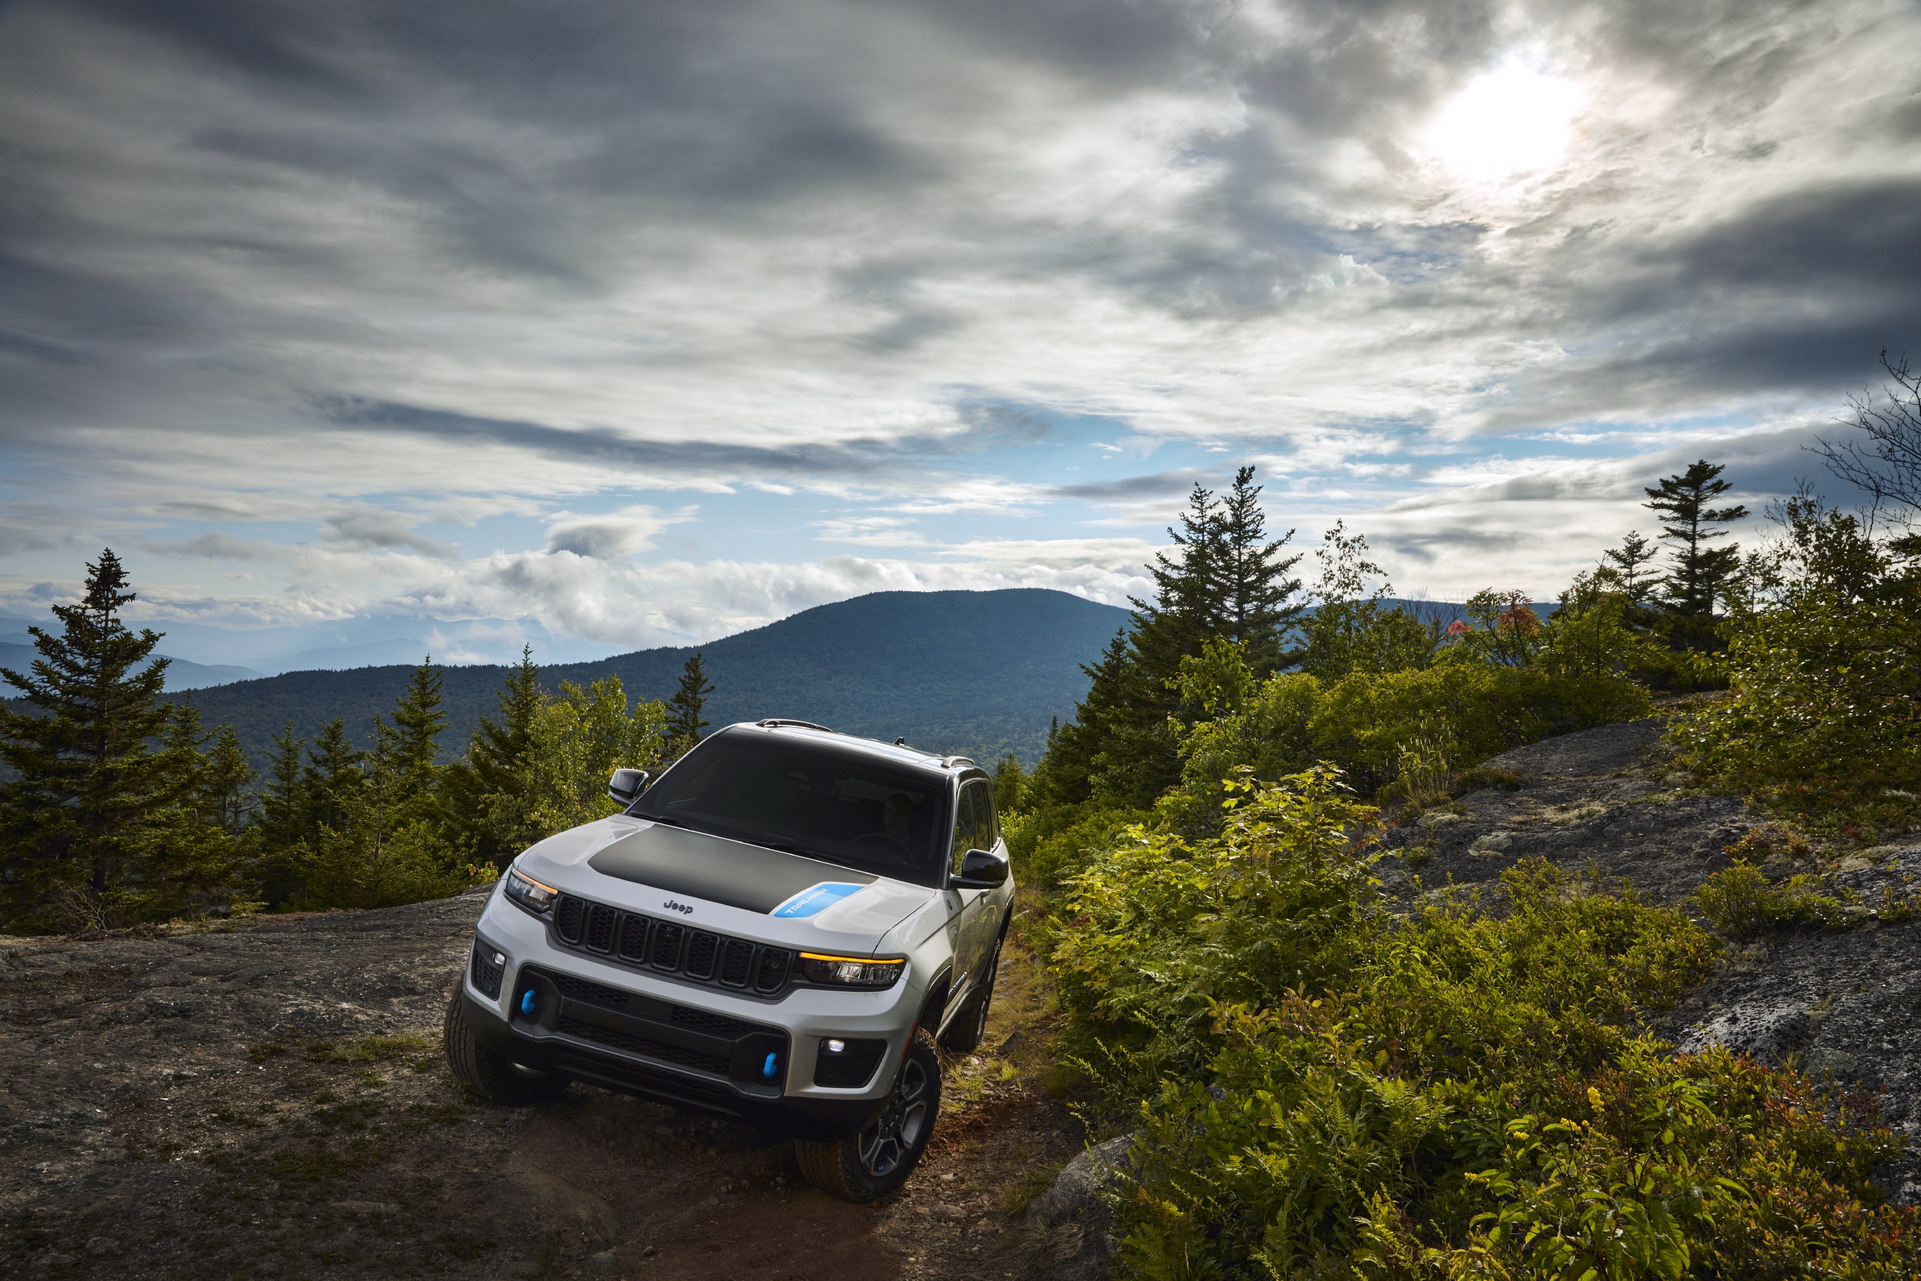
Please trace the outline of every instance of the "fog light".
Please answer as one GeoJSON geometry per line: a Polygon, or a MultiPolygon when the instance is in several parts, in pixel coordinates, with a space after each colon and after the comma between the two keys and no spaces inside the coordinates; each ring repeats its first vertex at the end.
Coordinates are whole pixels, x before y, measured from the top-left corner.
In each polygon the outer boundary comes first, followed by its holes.
{"type": "Polygon", "coordinates": [[[764,1079],[771,1080],[778,1075],[778,1052],[769,1052],[766,1056],[762,1065],[761,1074],[764,1079]]]}
{"type": "Polygon", "coordinates": [[[837,1054],[844,1053],[846,1049],[845,1041],[838,1039],[828,1039],[823,1042],[823,1049],[828,1053],[837,1054]]]}
{"type": "Polygon", "coordinates": [[[538,995],[534,989],[529,988],[523,994],[519,1003],[519,1010],[522,1015],[531,1017],[535,1014],[538,1004],[538,995]]]}
{"type": "Polygon", "coordinates": [[[504,966],[506,959],[504,952],[494,951],[491,957],[491,963],[496,966],[504,966]]]}

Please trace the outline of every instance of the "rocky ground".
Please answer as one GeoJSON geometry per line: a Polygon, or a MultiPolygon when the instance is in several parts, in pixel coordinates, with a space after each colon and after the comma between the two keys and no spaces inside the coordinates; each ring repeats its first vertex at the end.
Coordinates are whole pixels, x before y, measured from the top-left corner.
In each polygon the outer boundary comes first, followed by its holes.
{"type": "Polygon", "coordinates": [[[1080,1244],[1075,1228],[1031,1229],[1018,1213],[1082,1144],[1066,1112],[1039,1086],[1050,1070],[1036,968],[1023,954],[1009,958],[990,1039],[1002,1049],[953,1064],[935,1145],[904,1193],[877,1208],[841,1204],[800,1183],[789,1149],[748,1129],[583,1087],[531,1109],[495,1109],[466,1100],[441,1063],[438,1023],[483,900],[469,896],[382,911],[261,920],[222,932],[0,944],[0,1274],[10,1277],[353,1278],[378,1276],[707,1278],[860,1280],[1042,1276],[1080,1244]]]}
{"type": "Polygon", "coordinates": [[[1500,873],[1523,857],[1542,857],[1605,882],[1623,880],[1657,902],[1681,904],[1707,877],[1732,863],[1731,845],[1775,878],[1807,873],[1850,904],[1843,929],[1775,932],[1730,948],[1718,973],[1653,1029],[1687,1051],[1714,1042],[1878,1096],[1884,1119],[1909,1139],[1909,1156],[1881,1173],[1888,1192],[1904,1202],[1921,1200],[1921,1095],[1921,916],[1879,910],[1921,891],[1921,843],[1896,843],[1868,849],[1825,847],[1751,811],[1734,797],[1701,793],[1673,768],[1660,742],[1661,723],[1653,720],[1602,728],[1544,741],[1495,757],[1482,768],[1487,784],[1390,831],[1383,880],[1403,898],[1475,890],[1498,910],[1500,873]]]}

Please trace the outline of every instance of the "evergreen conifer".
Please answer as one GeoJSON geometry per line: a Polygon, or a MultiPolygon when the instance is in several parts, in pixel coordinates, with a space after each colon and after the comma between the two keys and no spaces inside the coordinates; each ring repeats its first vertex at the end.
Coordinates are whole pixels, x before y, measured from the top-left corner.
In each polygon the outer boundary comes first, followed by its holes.
{"type": "Polygon", "coordinates": [[[448,721],[441,709],[443,677],[427,657],[414,671],[388,722],[376,719],[375,732],[377,746],[385,748],[393,777],[395,803],[417,818],[430,819],[434,809],[434,789],[440,770],[438,740],[448,721]]]}
{"type": "Polygon", "coordinates": [[[1635,609],[1643,609],[1651,605],[1655,588],[1659,585],[1660,576],[1651,569],[1659,554],[1654,543],[1637,532],[1628,533],[1619,548],[1605,550],[1603,568],[1608,576],[1604,584],[1619,590],[1628,606],[1635,609]]]}
{"type": "Polygon", "coordinates": [[[1709,540],[1726,536],[1728,530],[1717,528],[1748,516],[1745,506],[1738,504],[1715,508],[1710,503],[1733,488],[1729,482],[1718,479],[1725,467],[1700,459],[1684,472],[1661,479],[1655,487],[1644,488],[1648,499],[1645,505],[1661,517],[1662,536],[1675,543],[1673,569],[1665,580],[1668,608],[1682,619],[1710,619],[1722,588],[1739,566],[1739,546],[1709,547],[1709,540]]]}
{"type": "Polygon", "coordinates": [[[1293,660],[1285,644],[1303,612],[1303,604],[1294,599],[1303,586],[1300,579],[1287,577],[1302,555],[1280,556],[1295,534],[1292,529],[1277,539],[1266,539],[1265,515],[1259,504],[1260,486],[1253,484],[1254,466],[1239,467],[1230,490],[1220,499],[1218,536],[1213,568],[1217,581],[1219,627],[1209,629],[1214,636],[1238,643],[1257,675],[1265,675],[1293,660]]]}
{"type": "Polygon", "coordinates": [[[365,783],[362,765],[367,755],[348,739],[341,718],[335,718],[324,726],[308,749],[308,764],[302,768],[300,789],[305,811],[301,827],[304,834],[311,835],[323,828],[342,830],[347,824],[349,803],[365,783]]]}
{"type": "Polygon", "coordinates": [[[291,900],[300,890],[304,880],[314,807],[310,775],[301,762],[308,744],[296,735],[290,721],[282,733],[274,737],[266,773],[255,799],[258,821],[256,830],[260,851],[261,891],[268,905],[276,908],[291,900]]]}
{"type": "Polygon", "coordinates": [[[1135,599],[1130,625],[1096,664],[1084,666],[1091,685],[1072,722],[1058,730],[1035,777],[1036,795],[1070,805],[1090,799],[1125,807],[1145,807],[1180,778],[1180,762],[1173,722],[1191,720],[1197,710],[1183,703],[1179,676],[1183,660],[1199,655],[1209,640],[1232,639],[1249,648],[1269,671],[1287,660],[1287,637],[1301,611],[1293,601],[1301,583],[1286,576],[1300,558],[1280,555],[1292,535],[1268,540],[1253,467],[1241,467],[1225,499],[1196,483],[1176,526],[1167,529],[1175,551],[1158,553],[1147,568],[1156,588],[1150,600],[1135,599]]]}
{"type": "Polygon", "coordinates": [[[537,814],[539,790],[536,726],[547,700],[529,647],[524,647],[521,662],[509,671],[497,695],[499,720],[484,718],[476,730],[465,760],[449,767],[441,781],[449,828],[456,844],[467,858],[503,864],[549,832],[543,831],[537,814]]]}
{"type": "Polygon", "coordinates": [[[714,691],[714,686],[706,680],[702,653],[696,651],[686,660],[676,691],[668,701],[666,726],[671,756],[679,757],[699,741],[700,733],[710,723],[703,718],[705,698],[714,691]]]}
{"type": "Polygon", "coordinates": [[[0,706],[0,760],[15,774],[0,793],[0,890],[9,919],[31,926],[122,924],[160,910],[155,892],[145,886],[163,831],[162,812],[189,782],[157,741],[168,731],[172,709],[160,701],[168,660],[151,658],[160,635],[149,629],[130,631],[119,614],[134,599],[121,561],[108,548],[89,567],[82,601],[53,607],[61,633],[29,627],[38,655],[28,673],[0,670],[33,710],[20,711],[0,706]]]}

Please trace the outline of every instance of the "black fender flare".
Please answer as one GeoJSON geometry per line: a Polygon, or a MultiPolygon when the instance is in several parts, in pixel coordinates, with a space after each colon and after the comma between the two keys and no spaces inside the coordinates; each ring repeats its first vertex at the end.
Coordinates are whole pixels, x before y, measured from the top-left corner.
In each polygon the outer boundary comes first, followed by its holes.
{"type": "Polygon", "coordinates": [[[951,991],[953,970],[952,961],[942,964],[930,984],[917,1020],[917,1025],[927,1028],[931,1035],[938,1035],[951,991]]]}

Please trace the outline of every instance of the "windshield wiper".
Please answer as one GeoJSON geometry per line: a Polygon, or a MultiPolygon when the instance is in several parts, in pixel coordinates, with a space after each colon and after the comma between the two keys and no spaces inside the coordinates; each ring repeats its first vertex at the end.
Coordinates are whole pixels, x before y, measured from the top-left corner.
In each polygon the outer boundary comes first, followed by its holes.
{"type": "Polygon", "coordinates": [[[631,816],[653,822],[691,829],[691,825],[684,820],[674,816],[644,812],[633,812],[631,816]]]}

